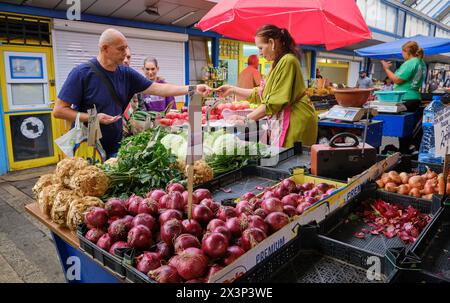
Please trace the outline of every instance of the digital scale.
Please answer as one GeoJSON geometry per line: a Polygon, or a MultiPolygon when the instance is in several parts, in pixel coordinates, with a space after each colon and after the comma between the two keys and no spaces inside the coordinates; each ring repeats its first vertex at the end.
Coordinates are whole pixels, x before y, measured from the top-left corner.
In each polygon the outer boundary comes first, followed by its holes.
{"type": "MultiPolygon", "coordinates": [[[[331,119],[342,120],[342,121],[355,122],[360,121],[367,113],[367,108],[353,107],[344,107],[337,105],[335,105],[326,113],[325,118],[331,119]]],[[[376,115],[376,110],[375,112],[373,108],[370,108],[371,113],[372,115],[376,115]]]]}
{"type": "Polygon", "coordinates": [[[371,101],[369,107],[377,109],[378,112],[385,113],[398,113],[403,112],[407,110],[405,105],[402,103],[383,102],[377,101],[371,101]]]}

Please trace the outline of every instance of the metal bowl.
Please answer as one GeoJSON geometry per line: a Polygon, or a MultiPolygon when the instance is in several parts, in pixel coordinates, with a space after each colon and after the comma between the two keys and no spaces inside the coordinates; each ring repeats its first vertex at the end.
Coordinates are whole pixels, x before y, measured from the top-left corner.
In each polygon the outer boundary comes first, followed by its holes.
{"type": "Polygon", "coordinates": [[[372,88],[366,89],[350,88],[348,89],[335,89],[334,94],[337,102],[340,106],[347,107],[361,107],[367,102],[369,98],[371,93],[374,89],[372,88]]]}

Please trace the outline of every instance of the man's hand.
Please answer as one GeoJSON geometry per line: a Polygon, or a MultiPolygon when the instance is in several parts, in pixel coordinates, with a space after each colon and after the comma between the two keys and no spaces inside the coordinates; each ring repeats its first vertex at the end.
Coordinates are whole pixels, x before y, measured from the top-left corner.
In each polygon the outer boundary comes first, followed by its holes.
{"type": "Polygon", "coordinates": [[[121,116],[119,115],[114,117],[103,113],[99,113],[98,112],[97,117],[101,125],[102,124],[107,125],[112,124],[120,120],[121,118],[121,116]]]}
{"type": "Polygon", "coordinates": [[[218,93],[219,97],[223,98],[229,96],[233,93],[234,89],[234,87],[230,85],[223,85],[218,88],[214,90],[218,93]]]}
{"type": "Polygon", "coordinates": [[[201,94],[204,97],[206,97],[210,95],[213,90],[213,89],[208,86],[209,85],[202,84],[200,84],[196,86],[197,93],[201,94]]]}
{"type": "Polygon", "coordinates": [[[391,61],[387,61],[381,60],[381,63],[384,69],[390,69],[391,65],[392,67],[392,63],[391,61]]]}

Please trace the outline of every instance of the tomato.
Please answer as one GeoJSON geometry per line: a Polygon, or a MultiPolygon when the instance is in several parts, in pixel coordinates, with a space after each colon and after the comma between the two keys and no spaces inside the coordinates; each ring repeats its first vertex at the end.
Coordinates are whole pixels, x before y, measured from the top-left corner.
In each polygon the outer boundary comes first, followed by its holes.
{"type": "Polygon", "coordinates": [[[177,118],[175,118],[174,120],[173,118],[171,125],[179,125],[183,124],[183,121],[177,118]]]}
{"type": "Polygon", "coordinates": [[[184,112],[182,115],[182,119],[183,119],[187,120],[188,118],[188,112],[184,112]]]}
{"type": "Polygon", "coordinates": [[[250,108],[250,103],[248,101],[244,101],[240,103],[242,104],[240,105],[244,108],[242,109],[246,109],[250,108]]]}
{"type": "Polygon", "coordinates": [[[206,124],[206,118],[203,118],[202,121],[202,125],[205,124],[206,124]]]}
{"type": "Polygon", "coordinates": [[[206,114],[207,108],[207,106],[202,106],[202,114],[206,114]]]}
{"type": "Polygon", "coordinates": [[[168,112],[165,117],[168,119],[172,119],[177,118],[177,115],[179,115],[175,112],[168,112]]]}
{"type": "Polygon", "coordinates": [[[234,104],[230,104],[232,105],[228,108],[231,110],[237,110],[236,106],[237,105],[233,103],[234,104]]]}
{"type": "Polygon", "coordinates": [[[210,120],[213,121],[218,119],[218,115],[210,115],[210,120]]]}
{"type": "Polygon", "coordinates": [[[160,123],[161,125],[170,126],[172,125],[172,121],[174,120],[167,118],[162,118],[164,119],[160,119],[160,123]]]}

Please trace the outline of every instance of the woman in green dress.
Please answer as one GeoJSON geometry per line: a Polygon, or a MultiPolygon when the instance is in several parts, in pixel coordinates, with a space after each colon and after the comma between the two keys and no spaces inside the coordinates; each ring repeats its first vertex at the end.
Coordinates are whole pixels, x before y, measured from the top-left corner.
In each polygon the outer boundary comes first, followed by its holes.
{"type": "Polygon", "coordinates": [[[221,97],[233,95],[259,105],[253,112],[243,119],[256,121],[268,116],[270,136],[270,143],[276,146],[289,148],[293,146],[295,141],[299,141],[308,146],[316,143],[318,128],[318,118],[314,108],[306,93],[306,89],[300,66],[300,56],[294,40],[288,31],[272,25],[264,25],[256,32],[255,43],[259,50],[259,54],[269,61],[274,62],[266,80],[262,80],[260,86],[253,89],[245,89],[228,85],[221,86],[216,90],[221,97]]]}

